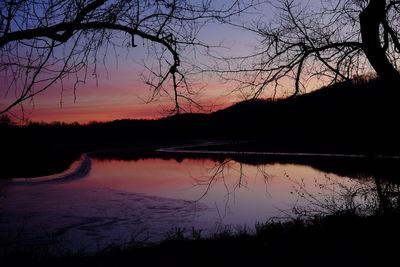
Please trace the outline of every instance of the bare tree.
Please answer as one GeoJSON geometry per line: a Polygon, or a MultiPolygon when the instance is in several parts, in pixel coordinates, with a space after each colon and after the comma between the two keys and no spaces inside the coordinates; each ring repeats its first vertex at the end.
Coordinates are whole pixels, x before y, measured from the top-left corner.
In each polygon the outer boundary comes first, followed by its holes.
{"type": "Polygon", "coordinates": [[[67,78],[74,81],[74,89],[90,75],[96,76],[97,64],[103,60],[104,55],[119,47],[136,47],[143,44],[146,50],[155,60],[144,66],[146,71],[145,82],[152,90],[151,100],[163,95],[170,96],[175,104],[174,112],[181,112],[181,100],[194,104],[193,91],[186,78],[188,64],[184,57],[195,49],[211,47],[197,39],[202,26],[213,21],[227,23],[256,33],[262,39],[254,54],[238,57],[217,57],[219,68],[215,71],[230,75],[231,79],[239,82],[239,90],[250,91],[251,96],[256,97],[271,86],[275,93],[279,87],[289,88],[288,81],[293,82],[294,96],[302,91],[310,80],[320,80],[325,85],[374,71],[383,79],[399,80],[398,66],[400,47],[399,37],[400,27],[400,1],[374,0],[325,0],[315,1],[283,0],[269,1],[270,7],[265,6],[259,11],[274,10],[275,16],[266,22],[260,19],[254,19],[254,23],[234,23],[230,18],[241,13],[250,7],[255,7],[257,1],[232,0],[227,4],[211,0],[188,1],[182,0],[30,0],[8,0],[0,2],[0,66],[1,92],[6,95],[14,95],[12,102],[0,105],[0,114],[10,111],[13,107],[56,85],[61,87],[67,78]]]}
{"type": "Polygon", "coordinates": [[[13,125],[13,123],[10,117],[5,114],[1,115],[0,116],[0,127],[8,126],[13,125]]]}
{"type": "Polygon", "coordinates": [[[311,1],[289,0],[277,0],[269,2],[270,8],[265,10],[272,10],[274,19],[257,20],[250,24],[234,24],[234,26],[251,31],[258,35],[260,39],[259,45],[252,54],[234,58],[216,58],[225,60],[226,64],[220,72],[229,78],[238,81],[240,85],[238,89],[244,92],[251,97],[257,97],[267,88],[272,88],[274,93],[279,89],[291,87],[295,89],[291,95],[296,95],[307,87],[308,82],[319,80],[319,84],[327,85],[335,82],[341,81],[368,74],[375,70],[378,76],[386,80],[399,82],[398,68],[400,52],[399,36],[400,32],[400,1],[372,0],[327,0],[311,1]]]}
{"type": "Polygon", "coordinates": [[[0,71],[2,82],[2,93],[15,95],[13,102],[0,105],[0,115],[16,106],[53,86],[57,83],[61,87],[65,78],[74,79],[74,89],[79,84],[85,82],[88,76],[92,74],[96,75],[97,64],[109,50],[119,47],[136,47],[140,44],[157,59],[151,64],[145,65],[148,75],[145,81],[153,90],[152,99],[162,94],[171,96],[175,103],[175,112],[179,112],[182,107],[179,101],[184,100],[194,103],[191,96],[192,91],[185,78],[184,55],[194,47],[208,48],[197,36],[203,25],[211,21],[226,21],[232,16],[239,14],[245,9],[239,0],[222,3],[210,0],[189,1],[183,0],[6,0],[0,2],[0,71]]]}

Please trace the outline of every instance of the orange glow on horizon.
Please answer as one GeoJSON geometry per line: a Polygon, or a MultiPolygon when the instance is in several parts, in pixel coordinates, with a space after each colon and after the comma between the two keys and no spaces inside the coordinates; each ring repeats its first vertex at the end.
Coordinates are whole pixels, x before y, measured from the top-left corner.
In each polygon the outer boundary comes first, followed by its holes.
{"type": "MultiPolygon", "coordinates": [[[[156,101],[149,103],[141,103],[140,101],[136,101],[130,105],[129,103],[117,104],[113,102],[107,103],[91,103],[91,102],[80,104],[65,104],[61,107],[58,103],[42,105],[37,105],[31,110],[26,112],[25,117],[31,121],[48,123],[53,122],[61,122],[72,123],[77,122],[81,124],[84,124],[92,122],[103,122],[124,119],[158,119],[170,115],[171,103],[164,101],[156,101]]],[[[210,113],[226,107],[234,103],[234,99],[226,99],[222,102],[215,99],[208,99],[207,101],[203,100],[205,106],[205,110],[192,110],[192,112],[210,113]],[[213,103],[212,105],[208,106],[208,103],[213,103]]]]}
{"type": "MultiPolygon", "coordinates": [[[[110,81],[97,85],[88,83],[81,87],[75,92],[71,89],[64,89],[61,93],[61,89],[51,88],[43,94],[36,96],[33,103],[25,103],[23,117],[31,121],[48,123],[55,122],[78,123],[83,124],[94,122],[103,122],[121,119],[157,119],[171,115],[171,111],[174,106],[174,101],[168,98],[162,98],[148,103],[144,100],[148,97],[149,89],[139,83],[135,86],[130,83],[119,85],[112,85],[110,81]]],[[[236,102],[235,97],[224,94],[227,89],[220,85],[210,83],[199,96],[193,96],[204,109],[192,108],[186,106],[187,103],[181,102],[187,112],[194,112],[209,113],[226,107],[236,102]]],[[[14,113],[21,117],[20,110],[14,108],[14,113]]]]}

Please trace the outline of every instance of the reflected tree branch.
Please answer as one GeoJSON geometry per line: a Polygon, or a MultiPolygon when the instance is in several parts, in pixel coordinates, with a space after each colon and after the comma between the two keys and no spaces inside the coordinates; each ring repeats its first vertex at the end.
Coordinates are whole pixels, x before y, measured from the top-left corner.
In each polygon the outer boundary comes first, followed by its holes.
{"type": "Polygon", "coordinates": [[[297,181],[291,179],[294,185],[294,191],[298,198],[292,210],[294,216],[307,220],[315,217],[339,214],[353,214],[359,216],[366,216],[373,215],[398,213],[400,210],[400,186],[393,181],[383,180],[377,177],[369,177],[369,179],[346,181],[341,178],[326,177],[327,181],[322,183],[316,180],[314,186],[320,190],[316,193],[311,191],[306,185],[303,180],[297,181]]]}

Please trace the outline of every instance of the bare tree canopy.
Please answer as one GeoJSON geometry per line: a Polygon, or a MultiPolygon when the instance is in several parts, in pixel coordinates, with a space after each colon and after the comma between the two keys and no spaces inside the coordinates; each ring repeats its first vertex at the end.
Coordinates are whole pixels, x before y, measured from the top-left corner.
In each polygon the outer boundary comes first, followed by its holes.
{"type": "Polygon", "coordinates": [[[147,72],[145,83],[152,88],[152,99],[162,95],[168,95],[173,99],[176,113],[182,110],[180,102],[184,100],[194,104],[191,87],[186,79],[187,66],[184,61],[186,54],[193,53],[193,48],[203,48],[207,50],[211,47],[198,39],[202,26],[215,22],[225,23],[256,33],[260,41],[253,54],[238,57],[214,55],[218,62],[216,71],[240,83],[238,89],[255,98],[268,88],[275,90],[294,88],[293,95],[303,91],[311,81],[320,80],[324,85],[366,74],[374,70],[381,77],[388,80],[399,79],[398,67],[400,52],[400,1],[376,0],[317,0],[313,1],[285,0],[266,1],[266,5],[259,5],[262,1],[239,0],[225,1],[201,0],[196,1],[172,0],[8,0],[0,2],[0,74],[2,93],[14,96],[12,102],[0,105],[0,115],[10,110],[14,107],[55,85],[63,87],[63,80],[73,80],[74,87],[86,81],[88,75],[96,75],[97,65],[108,51],[117,47],[134,48],[141,45],[156,61],[144,66],[147,72]],[[266,14],[265,18],[252,17],[253,22],[234,22],[230,18],[241,13],[251,7],[259,7],[259,14],[266,14]]]}
{"type": "Polygon", "coordinates": [[[142,43],[147,52],[152,54],[158,63],[146,67],[149,74],[145,82],[153,89],[153,97],[162,94],[168,94],[175,102],[175,112],[179,112],[181,108],[179,100],[191,101],[191,92],[186,81],[182,59],[187,50],[196,47],[208,47],[198,39],[198,33],[202,26],[212,21],[224,21],[244,10],[241,1],[227,1],[215,4],[212,0],[187,1],[183,0],[30,0],[5,0],[0,2],[0,71],[2,75],[2,87],[6,94],[14,94],[15,98],[12,102],[0,107],[1,114],[51,87],[67,78],[75,80],[75,86],[86,81],[88,73],[96,72],[96,66],[104,54],[116,47],[134,47],[142,43]]]}
{"type": "Polygon", "coordinates": [[[260,19],[250,24],[241,24],[233,25],[256,33],[260,39],[259,45],[253,54],[235,58],[223,58],[226,62],[226,66],[221,72],[240,83],[239,90],[251,97],[258,97],[267,87],[275,91],[284,88],[294,88],[291,94],[295,95],[303,91],[311,83],[317,80],[326,85],[364,75],[375,71],[380,78],[399,81],[398,67],[400,52],[399,36],[400,32],[400,1],[374,0],[321,0],[311,1],[289,0],[269,1],[269,9],[274,12],[273,18],[260,19]]]}

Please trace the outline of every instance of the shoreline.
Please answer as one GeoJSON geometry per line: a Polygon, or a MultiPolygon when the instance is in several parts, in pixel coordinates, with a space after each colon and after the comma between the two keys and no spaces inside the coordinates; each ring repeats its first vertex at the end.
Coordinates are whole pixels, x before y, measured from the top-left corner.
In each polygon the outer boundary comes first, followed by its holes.
{"type": "Polygon", "coordinates": [[[389,159],[400,159],[400,156],[376,155],[371,156],[363,154],[355,154],[333,153],[313,153],[291,152],[267,152],[245,151],[211,150],[188,150],[183,148],[190,148],[196,146],[179,146],[181,147],[161,148],[156,150],[157,152],[170,153],[195,154],[201,154],[224,155],[247,155],[258,156],[256,155],[265,156],[288,156],[293,157],[291,156],[300,157],[330,157],[353,158],[366,158],[389,159]]]}
{"type": "Polygon", "coordinates": [[[214,146],[230,145],[234,146],[240,144],[252,143],[252,141],[201,141],[203,142],[192,143],[184,145],[172,146],[164,146],[160,145],[156,147],[146,148],[147,149],[135,147],[122,149],[118,148],[86,152],[81,155],[79,159],[71,163],[67,169],[61,172],[43,176],[29,177],[22,177],[7,179],[3,179],[17,185],[32,184],[40,184],[54,182],[63,182],[83,178],[90,172],[92,163],[90,155],[93,155],[110,152],[115,153],[124,153],[128,152],[141,153],[145,152],[150,154],[144,154],[143,158],[149,158],[158,157],[159,153],[167,155],[176,155],[177,157],[194,156],[204,157],[227,156],[251,156],[253,157],[262,156],[282,158],[330,158],[371,160],[399,160],[400,156],[388,155],[375,155],[357,154],[335,153],[319,153],[297,152],[278,152],[256,151],[223,150],[199,149],[193,149],[198,148],[214,146]]]}
{"type": "Polygon", "coordinates": [[[57,182],[61,182],[74,180],[82,178],[86,176],[90,172],[91,168],[91,160],[89,156],[90,152],[81,155],[79,159],[71,163],[70,167],[63,172],[49,175],[29,178],[29,177],[14,178],[10,179],[11,183],[18,185],[35,184],[39,184],[57,182]]]}

